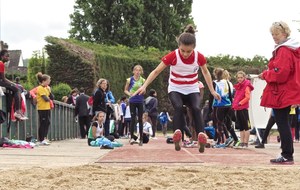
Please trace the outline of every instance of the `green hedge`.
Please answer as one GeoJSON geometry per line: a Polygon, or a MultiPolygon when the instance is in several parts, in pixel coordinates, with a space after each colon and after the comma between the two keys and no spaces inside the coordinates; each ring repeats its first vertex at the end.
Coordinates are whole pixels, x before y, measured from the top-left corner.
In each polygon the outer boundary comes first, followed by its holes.
{"type": "MultiPolygon", "coordinates": [[[[146,49],[142,47],[140,48],[130,48],[123,46],[109,46],[67,39],[62,39],[49,36],[45,38],[48,43],[45,47],[49,56],[49,62],[47,70],[52,80],[52,85],[63,83],[70,85],[71,89],[83,87],[87,90],[87,94],[91,95],[94,90],[96,82],[100,78],[105,78],[109,80],[111,87],[111,89],[116,99],[118,99],[122,96],[124,96],[124,86],[127,78],[132,76],[132,67],[137,64],[143,65],[145,79],[149,74],[160,62],[160,58],[168,52],[162,52],[154,48],[146,49]]],[[[216,67],[222,67],[228,70],[233,76],[238,70],[243,70],[247,73],[257,74],[263,70],[267,62],[265,58],[257,56],[252,59],[244,59],[239,57],[225,56],[219,56],[215,57],[207,57],[208,67],[211,72],[216,67]]],[[[159,104],[159,108],[167,107],[171,111],[167,93],[167,89],[169,73],[169,69],[167,69],[149,86],[148,91],[152,88],[156,90],[158,94],[159,104]]],[[[198,75],[200,79],[207,86],[201,74],[198,75]]],[[[207,100],[209,92],[206,87],[205,96],[207,100]]],[[[233,83],[236,81],[233,77],[233,83]]]]}

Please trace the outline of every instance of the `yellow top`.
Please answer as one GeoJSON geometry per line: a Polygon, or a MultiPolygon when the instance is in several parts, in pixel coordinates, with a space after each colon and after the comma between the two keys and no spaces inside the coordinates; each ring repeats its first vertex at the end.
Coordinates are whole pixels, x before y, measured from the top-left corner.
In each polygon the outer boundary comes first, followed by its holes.
{"type": "Polygon", "coordinates": [[[49,110],[51,109],[50,104],[50,102],[46,102],[42,97],[44,95],[48,97],[49,99],[50,91],[49,87],[45,87],[40,85],[40,86],[37,87],[37,110],[49,110]]]}
{"type": "Polygon", "coordinates": [[[296,114],[296,111],[294,107],[291,107],[290,112],[289,114],[294,115],[296,114]]]}

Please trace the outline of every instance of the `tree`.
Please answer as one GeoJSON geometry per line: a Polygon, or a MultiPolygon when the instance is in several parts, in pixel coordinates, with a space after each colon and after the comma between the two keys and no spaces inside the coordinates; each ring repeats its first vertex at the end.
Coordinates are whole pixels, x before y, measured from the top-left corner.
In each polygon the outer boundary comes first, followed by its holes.
{"type": "Polygon", "coordinates": [[[177,47],[175,38],[181,33],[183,28],[188,24],[194,24],[193,19],[191,16],[192,4],[193,0],[167,0],[163,1],[159,0],[151,0],[153,1],[144,0],[77,0],[74,9],[74,13],[70,15],[71,23],[70,38],[103,44],[112,45],[121,44],[130,47],[138,47],[143,46],[147,48],[150,47],[154,47],[163,50],[169,50],[177,47]]]}
{"type": "Polygon", "coordinates": [[[39,83],[37,81],[36,74],[39,72],[46,73],[46,69],[47,63],[46,64],[45,54],[44,50],[42,50],[42,54],[40,51],[35,51],[33,54],[32,58],[29,59],[27,77],[27,83],[31,85],[35,86],[39,83]]]}

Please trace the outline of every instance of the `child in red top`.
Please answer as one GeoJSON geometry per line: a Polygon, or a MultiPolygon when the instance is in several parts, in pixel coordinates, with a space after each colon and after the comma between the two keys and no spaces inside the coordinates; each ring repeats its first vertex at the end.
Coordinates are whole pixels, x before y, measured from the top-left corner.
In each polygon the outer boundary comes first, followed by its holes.
{"type": "Polygon", "coordinates": [[[240,147],[245,148],[243,147],[248,147],[248,143],[250,135],[250,130],[249,132],[250,127],[249,123],[248,107],[249,109],[250,94],[251,92],[254,88],[250,82],[250,81],[246,79],[246,73],[242,71],[238,71],[236,76],[238,83],[234,85],[235,91],[236,89],[233,102],[232,107],[236,112],[237,122],[239,126],[240,132],[240,138],[241,140],[240,147]]]}

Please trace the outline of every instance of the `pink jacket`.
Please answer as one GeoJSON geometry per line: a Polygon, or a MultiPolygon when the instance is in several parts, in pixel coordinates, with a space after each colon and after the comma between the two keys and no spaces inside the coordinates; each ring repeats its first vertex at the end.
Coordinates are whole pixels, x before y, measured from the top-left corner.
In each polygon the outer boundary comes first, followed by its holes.
{"type": "Polygon", "coordinates": [[[234,97],[232,107],[235,110],[239,110],[248,109],[249,107],[250,93],[254,88],[249,80],[245,79],[243,82],[235,84],[234,87],[236,91],[234,97]]]}

